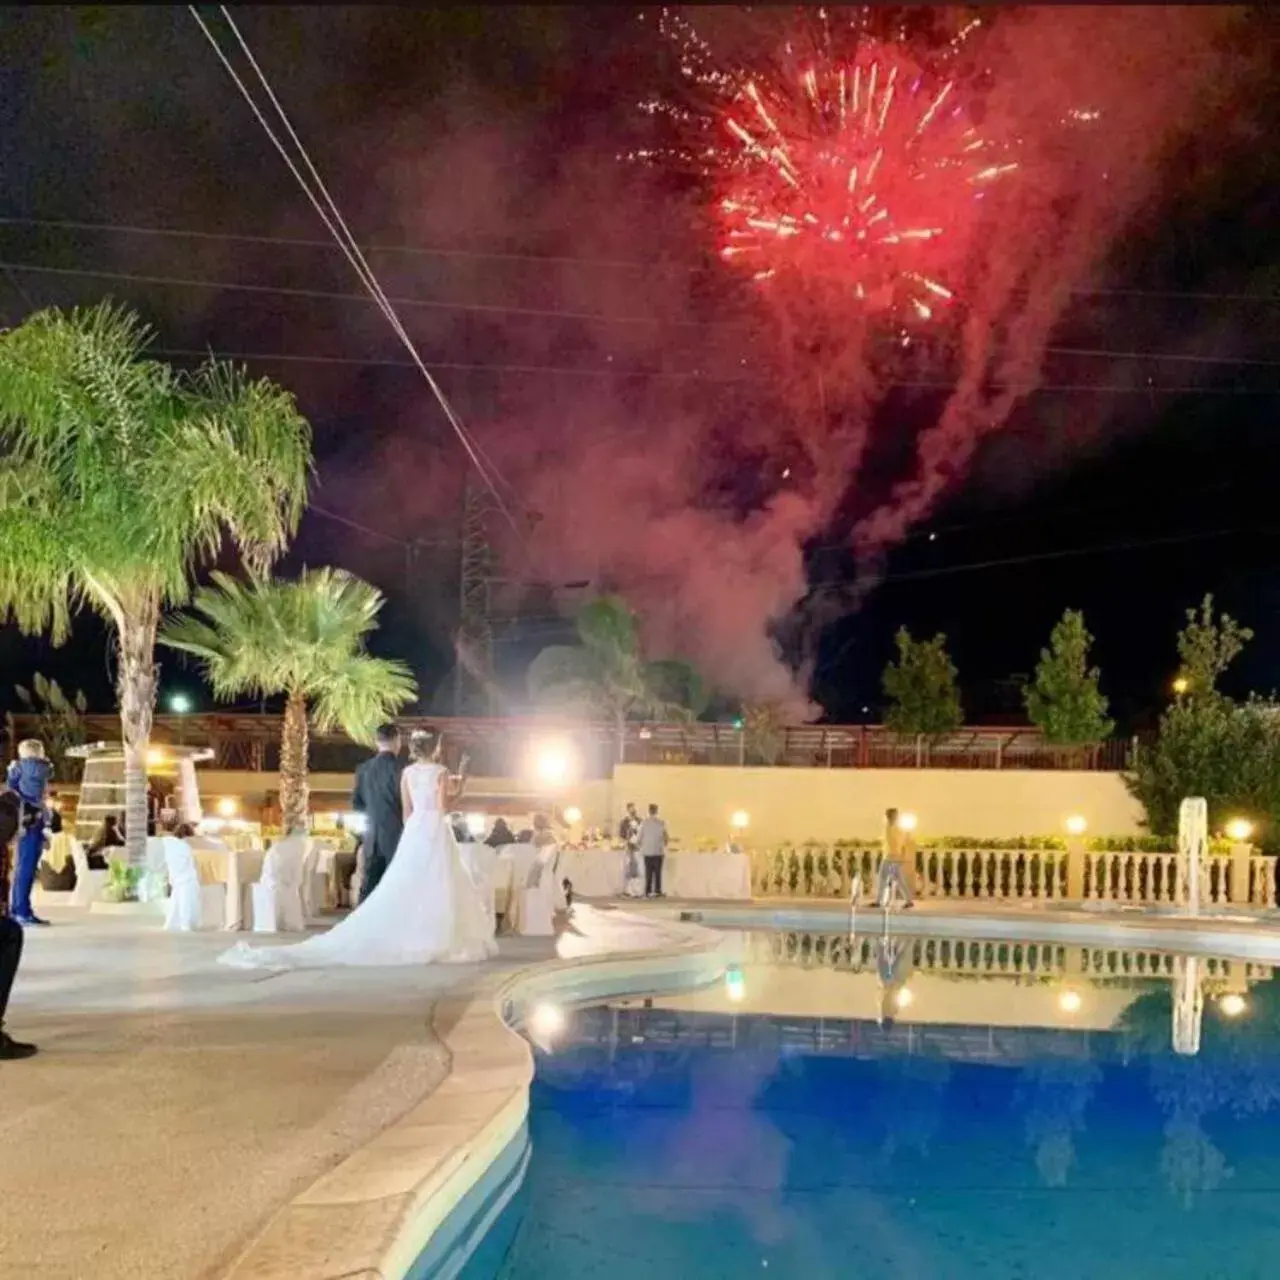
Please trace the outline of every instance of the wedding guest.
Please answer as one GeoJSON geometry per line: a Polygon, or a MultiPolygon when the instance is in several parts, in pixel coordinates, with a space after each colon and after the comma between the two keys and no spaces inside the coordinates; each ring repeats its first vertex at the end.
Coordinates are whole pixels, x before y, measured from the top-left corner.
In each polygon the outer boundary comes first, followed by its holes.
{"type": "Polygon", "coordinates": [[[86,854],[89,870],[107,870],[108,849],[125,847],[125,841],[119,818],[113,814],[107,814],[86,849],[86,854]]]}
{"type": "Polygon", "coordinates": [[[618,831],[618,836],[624,847],[633,853],[636,848],[641,821],[634,802],[629,802],[626,807],[626,811],[619,824],[618,831]]]}
{"type": "Polygon", "coordinates": [[[662,873],[669,836],[666,824],[659,816],[659,810],[657,804],[649,804],[648,815],[641,823],[637,836],[637,849],[643,860],[645,872],[645,897],[665,897],[662,887],[662,873]]]}
{"type": "Polygon", "coordinates": [[[0,793],[0,1061],[29,1058],[37,1052],[36,1046],[14,1040],[3,1028],[8,1002],[21,959],[24,942],[24,929],[8,915],[10,852],[11,844],[21,825],[22,800],[13,790],[0,793]]]}
{"type": "Polygon", "coordinates": [[[534,815],[531,843],[537,848],[541,848],[556,844],[557,840],[551,826],[550,818],[545,814],[539,813],[534,815]]]}
{"type": "Polygon", "coordinates": [[[904,910],[915,906],[911,890],[907,859],[913,851],[913,844],[908,832],[904,831],[899,823],[899,814],[897,808],[888,808],[885,815],[885,825],[882,843],[883,853],[877,873],[876,900],[883,908],[888,906],[892,887],[902,895],[904,910]]]}
{"type": "Polygon", "coordinates": [[[500,848],[515,843],[517,839],[503,817],[499,816],[496,820],[492,829],[485,843],[491,848],[500,848]]]}
{"type": "Polygon", "coordinates": [[[21,926],[44,925],[49,923],[36,916],[31,905],[31,894],[44,844],[44,834],[48,811],[48,796],[53,767],[45,756],[43,745],[37,738],[19,742],[17,760],[10,764],[7,775],[8,786],[17,794],[21,802],[21,825],[10,905],[11,916],[21,926]]]}

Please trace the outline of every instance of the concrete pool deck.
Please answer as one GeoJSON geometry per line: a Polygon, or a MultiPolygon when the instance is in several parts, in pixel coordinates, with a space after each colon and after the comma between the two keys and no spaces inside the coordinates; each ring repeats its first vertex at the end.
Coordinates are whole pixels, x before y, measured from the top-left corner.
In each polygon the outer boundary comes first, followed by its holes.
{"type": "MultiPolygon", "coordinates": [[[[248,973],[215,965],[227,934],[165,935],[152,920],[53,910],[54,928],[31,935],[9,1014],[11,1032],[38,1041],[43,1053],[29,1062],[0,1064],[0,1199],[0,1277],[300,1277],[398,1277],[438,1223],[522,1122],[532,1066],[527,1046],[498,1017],[502,1004],[661,988],[667,980],[709,980],[718,963],[709,934],[677,921],[681,912],[705,910],[707,923],[752,921],[779,928],[839,927],[839,905],[770,901],[755,904],[627,903],[627,914],[586,908],[572,933],[558,939],[507,939],[497,960],[475,967],[248,973]]],[[[1117,944],[1180,949],[1189,940],[1187,920],[1110,911],[996,909],[991,904],[934,902],[900,918],[903,932],[994,930],[996,936],[1039,936],[1065,928],[1117,944]]],[[[1201,945],[1229,954],[1280,958],[1280,919],[1271,913],[1261,918],[1203,919],[1192,926],[1201,945]]],[[[859,912],[861,927],[876,927],[879,912],[859,912]]]]}

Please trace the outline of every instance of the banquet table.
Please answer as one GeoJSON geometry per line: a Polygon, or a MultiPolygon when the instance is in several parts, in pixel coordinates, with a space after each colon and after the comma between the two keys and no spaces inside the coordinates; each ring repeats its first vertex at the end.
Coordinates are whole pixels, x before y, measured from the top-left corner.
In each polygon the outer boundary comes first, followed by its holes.
{"type": "MultiPolygon", "coordinates": [[[[681,851],[666,854],[663,872],[663,891],[670,897],[694,899],[722,899],[745,900],[751,897],[750,860],[746,854],[721,851],[708,853],[681,851]]],[[[558,877],[571,880],[575,896],[588,898],[622,896],[625,885],[626,852],[621,849],[563,849],[560,854],[558,877]]]]}
{"type": "Polygon", "coordinates": [[[201,884],[225,884],[226,898],[224,928],[233,931],[244,927],[244,887],[260,880],[265,854],[261,848],[240,849],[217,846],[216,842],[209,841],[193,846],[192,850],[201,884]]]}

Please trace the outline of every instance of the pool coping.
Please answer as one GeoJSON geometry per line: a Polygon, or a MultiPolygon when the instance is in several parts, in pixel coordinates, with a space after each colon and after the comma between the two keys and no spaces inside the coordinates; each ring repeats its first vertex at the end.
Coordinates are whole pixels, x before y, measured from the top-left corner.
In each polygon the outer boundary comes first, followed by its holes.
{"type": "MultiPolygon", "coordinates": [[[[564,1003],[705,984],[720,978],[732,950],[727,937],[681,915],[693,914],[713,924],[831,931],[849,924],[849,911],[836,904],[773,902],[624,904],[611,918],[657,924],[653,948],[545,960],[484,978],[467,994],[442,998],[431,1010],[430,1026],[450,1060],[444,1080],[396,1121],[279,1209],[225,1274],[229,1280],[403,1280],[438,1228],[516,1136],[527,1119],[534,1054],[514,1025],[521,1009],[540,999],[564,1003]]],[[[1113,946],[1119,944],[1280,962],[1280,920],[1276,916],[1240,918],[1137,917],[1127,912],[964,909],[930,903],[920,910],[892,915],[891,928],[905,935],[960,932],[986,940],[1022,938],[1113,946]]],[[[885,928],[882,911],[858,911],[857,928],[885,928]]]]}
{"type": "Polygon", "coordinates": [[[714,981],[724,970],[724,937],[695,924],[648,919],[642,922],[656,934],[653,948],[540,961],[509,972],[486,975],[467,994],[442,998],[431,1010],[430,1025],[448,1058],[448,1072],[440,1084],[399,1119],[283,1206],[224,1274],[234,1280],[401,1280],[456,1205],[483,1177],[525,1122],[534,1067],[531,1048],[509,1021],[525,1004],[552,997],[562,1002],[714,981]]]}

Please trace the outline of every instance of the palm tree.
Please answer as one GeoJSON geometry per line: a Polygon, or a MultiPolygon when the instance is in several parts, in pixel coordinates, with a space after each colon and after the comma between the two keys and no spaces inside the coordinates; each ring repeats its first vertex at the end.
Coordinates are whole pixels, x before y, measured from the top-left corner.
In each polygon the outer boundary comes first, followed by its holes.
{"type": "Polygon", "coordinates": [[[101,614],[113,631],[117,648],[117,684],[124,747],[128,852],[135,864],[143,859],[146,828],[145,768],[156,690],[155,637],[163,606],[186,600],[194,568],[219,552],[228,536],[249,566],[262,571],[284,550],[304,510],[310,467],[310,430],[290,394],[267,380],[251,380],[243,371],[212,359],[191,374],[145,356],[153,335],[132,312],[105,302],[88,310],[42,310],[0,337],[0,445],[6,460],[0,479],[0,609],[28,633],[51,632],[55,644],[66,638],[73,610],[86,606],[101,614]]]}
{"type": "Polygon", "coordinates": [[[606,715],[617,727],[620,761],[623,757],[626,721],[632,717],[692,719],[705,708],[708,694],[698,674],[689,664],[676,660],[647,661],[642,654],[637,617],[621,598],[605,595],[585,605],[575,619],[580,645],[545,647],[531,663],[526,680],[535,701],[606,715]]]}
{"type": "Polygon", "coordinates": [[[375,587],[341,570],[327,568],[303,572],[296,581],[255,580],[246,585],[222,573],[213,573],[214,586],[197,591],[191,612],[171,620],[160,633],[160,642],[198,657],[217,697],[286,695],[281,744],[281,821],[286,832],[305,823],[308,810],[308,759],[309,719],[321,733],[340,728],[356,740],[371,741],[375,728],[417,695],[413,677],[404,663],[372,657],[365,650],[366,638],[375,627],[384,598],[375,587]]]}

